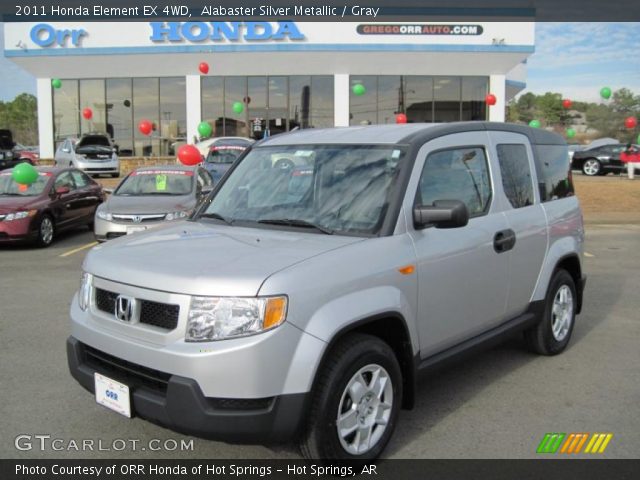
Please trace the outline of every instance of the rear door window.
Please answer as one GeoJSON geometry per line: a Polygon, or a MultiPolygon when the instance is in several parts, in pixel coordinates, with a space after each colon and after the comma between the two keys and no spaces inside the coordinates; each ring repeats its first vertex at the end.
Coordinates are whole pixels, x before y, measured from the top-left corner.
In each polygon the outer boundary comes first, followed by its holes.
{"type": "Polygon", "coordinates": [[[534,204],[534,195],[531,171],[526,148],[524,144],[498,144],[496,147],[500,166],[503,189],[508,200],[513,208],[521,208],[534,204]]]}

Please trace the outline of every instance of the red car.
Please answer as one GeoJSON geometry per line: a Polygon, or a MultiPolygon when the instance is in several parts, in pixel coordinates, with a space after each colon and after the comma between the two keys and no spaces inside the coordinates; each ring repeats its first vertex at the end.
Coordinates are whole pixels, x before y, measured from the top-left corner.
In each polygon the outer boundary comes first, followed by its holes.
{"type": "Polygon", "coordinates": [[[40,176],[35,182],[27,186],[17,184],[12,178],[10,170],[0,171],[0,243],[31,241],[45,248],[52,243],[56,234],[63,230],[85,225],[92,229],[95,212],[99,204],[104,201],[105,195],[101,186],[83,172],[74,168],[57,168],[37,167],[40,176]]]}

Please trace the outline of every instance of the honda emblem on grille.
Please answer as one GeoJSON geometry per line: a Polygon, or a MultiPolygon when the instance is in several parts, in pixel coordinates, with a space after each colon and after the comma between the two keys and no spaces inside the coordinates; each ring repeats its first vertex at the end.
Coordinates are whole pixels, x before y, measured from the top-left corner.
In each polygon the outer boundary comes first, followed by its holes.
{"type": "Polygon", "coordinates": [[[133,216],[132,221],[135,223],[141,223],[142,219],[141,216],[137,215],[135,216],[133,216]]]}
{"type": "Polygon", "coordinates": [[[115,317],[119,320],[128,322],[132,320],[135,299],[127,296],[122,295],[118,295],[116,299],[115,312],[115,317]]]}

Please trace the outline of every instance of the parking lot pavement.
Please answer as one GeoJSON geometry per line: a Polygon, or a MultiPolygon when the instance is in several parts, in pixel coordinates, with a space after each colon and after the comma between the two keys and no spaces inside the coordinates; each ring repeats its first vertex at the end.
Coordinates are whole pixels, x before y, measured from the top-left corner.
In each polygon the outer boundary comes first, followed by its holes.
{"type": "MultiPolygon", "coordinates": [[[[569,349],[559,357],[539,357],[524,351],[518,338],[429,378],[420,385],[416,409],[402,412],[396,433],[385,454],[398,458],[535,458],[535,450],[546,432],[611,432],[614,436],[603,456],[609,458],[635,458],[640,450],[640,418],[637,414],[640,395],[640,294],[640,226],[590,226],[587,233],[586,271],[589,276],[583,313],[579,317],[569,349]]],[[[61,257],[93,241],[91,233],[82,230],[65,236],[49,249],[0,248],[0,376],[3,396],[0,405],[0,458],[162,458],[298,458],[296,448],[287,445],[274,447],[235,445],[194,439],[192,451],[150,451],[148,440],[190,440],[186,437],[136,418],[130,420],[100,406],[68,375],[65,352],[69,303],[78,284],[84,249],[61,257]],[[49,436],[63,440],[56,444],[63,451],[39,451],[39,441],[33,441],[34,450],[19,451],[14,447],[15,439],[20,434],[49,436]],[[93,451],[79,452],[72,446],[85,440],[95,440],[93,451]],[[137,440],[135,452],[130,441],[122,451],[120,439],[137,440]]]]}

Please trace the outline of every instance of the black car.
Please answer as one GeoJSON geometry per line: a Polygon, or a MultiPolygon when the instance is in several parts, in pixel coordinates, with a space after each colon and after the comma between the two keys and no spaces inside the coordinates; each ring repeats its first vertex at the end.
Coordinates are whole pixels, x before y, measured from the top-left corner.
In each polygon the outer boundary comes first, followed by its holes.
{"type": "Polygon", "coordinates": [[[15,145],[11,131],[4,129],[0,129],[0,170],[12,168],[21,160],[19,155],[13,150],[15,145]]]}
{"type": "Polygon", "coordinates": [[[625,151],[626,145],[622,144],[613,144],[600,146],[592,149],[574,152],[571,164],[572,169],[581,170],[584,174],[589,176],[602,175],[612,172],[619,172],[624,169],[626,170],[626,164],[620,160],[620,154],[625,151]]]}

